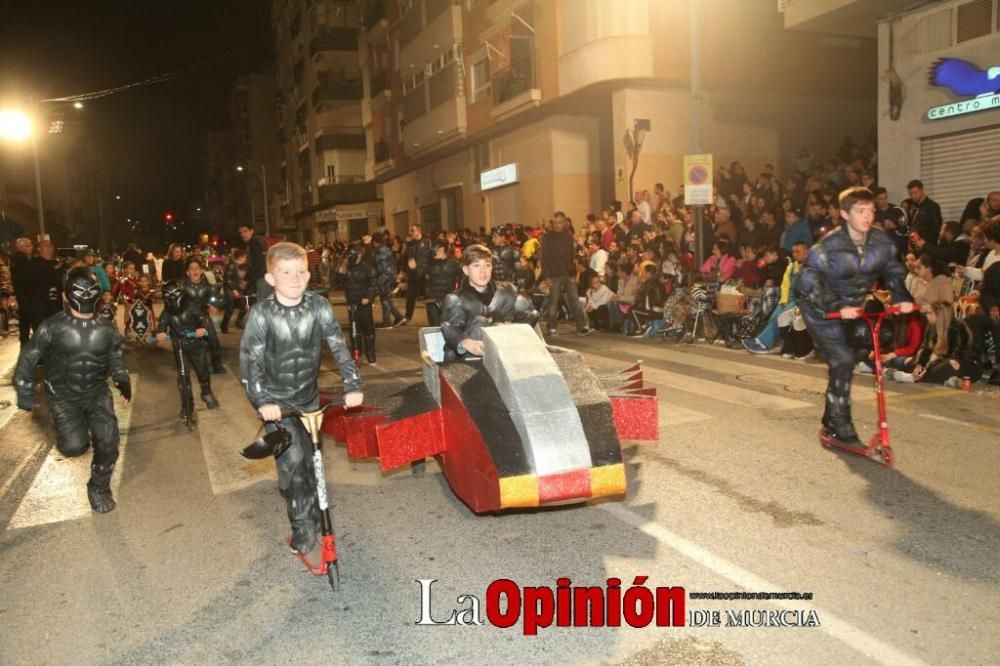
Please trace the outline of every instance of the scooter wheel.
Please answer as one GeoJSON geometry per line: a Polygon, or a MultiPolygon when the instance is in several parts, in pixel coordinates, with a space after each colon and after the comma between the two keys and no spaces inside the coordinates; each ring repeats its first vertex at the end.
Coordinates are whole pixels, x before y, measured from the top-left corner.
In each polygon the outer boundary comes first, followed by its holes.
{"type": "Polygon", "coordinates": [[[880,451],[881,459],[883,464],[888,467],[893,467],[895,460],[893,450],[890,448],[882,448],[880,451]]]}
{"type": "Polygon", "coordinates": [[[326,576],[327,574],[328,581],[333,592],[338,592],[340,589],[339,563],[335,561],[328,566],[326,576]]]}

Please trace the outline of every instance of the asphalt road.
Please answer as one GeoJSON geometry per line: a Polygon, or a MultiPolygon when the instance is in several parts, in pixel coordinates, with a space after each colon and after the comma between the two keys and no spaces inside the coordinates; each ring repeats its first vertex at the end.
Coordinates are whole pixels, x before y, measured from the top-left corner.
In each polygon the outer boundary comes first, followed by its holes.
{"type": "MultiPolygon", "coordinates": [[[[581,350],[594,367],[615,367],[643,359],[647,381],[659,391],[661,442],[628,450],[629,493],[626,500],[477,517],[456,499],[434,463],[422,480],[405,471],[383,476],[373,462],[348,462],[343,448],[326,447],[343,587],[335,596],[324,579],[310,576],[282,543],[288,529],[271,462],[248,464],[236,454],[257,428],[239,386],[235,333],[225,336],[227,373],[212,378],[223,409],[200,412],[193,434],[178,419],[173,365],[168,349],[128,350],[125,362],[137,379],[134,404],[120,410],[124,445],[115,488],[119,506],[111,515],[91,515],[84,494],[90,456],[66,461],[57,454],[44,408],[30,413],[0,407],[0,662],[5,664],[76,663],[300,663],[390,664],[519,663],[670,664],[988,664],[1000,653],[1000,526],[1000,412],[998,391],[979,383],[972,392],[892,384],[888,406],[898,460],[895,469],[823,449],[816,442],[825,367],[707,346],[660,344],[598,334],[578,339],[567,327],[554,343],[581,350]],[[720,627],[541,627],[536,636],[524,636],[523,626],[421,626],[421,579],[434,579],[431,612],[437,622],[470,605],[497,579],[554,587],[561,576],[588,587],[620,577],[624,593],[640,575],[649,587],[685,587],[688,611],[719,611],[720,627]],[[820,627],[732,627],[744,610],[793,619],[813,610],[820,627]],[[711,600],[690,598],[702,592],[811,592],[810,600],[711,600]]],[[[379,364],[361,368],[369,384],[420,382],[415,324],[378,334],[379,364]]],[[[871,433],[875,419],[870,376],[855,382],[855,417],[863,436],[871,433]]],[[[10,378],[18,342],[0,341],[0,400],[12,400],[10,378]]],[[[335,388],[339,377],[328,360],[320,384],[335,388]]]]}

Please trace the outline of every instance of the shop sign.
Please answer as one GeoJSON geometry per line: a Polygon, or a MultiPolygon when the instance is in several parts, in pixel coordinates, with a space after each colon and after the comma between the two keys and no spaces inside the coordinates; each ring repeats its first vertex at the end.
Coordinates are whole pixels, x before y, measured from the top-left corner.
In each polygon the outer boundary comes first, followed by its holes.
{"type": "Polygon", "coordinates": [[[937,120],[992,109],[1000,109],[1000,67],[994,67],[984,70],[965,60],[954,58],[941,58],[933,64],[930,71],[930,83],[935,86],[947,88],[956,96],[968,98],[959,101],[930,108],[926,114],[927,120],[937,120]]]}
{"type": "Polygon", "coordinates": [[[518,182],[518,166],[515,162],[497,168],[482,172],[480,175],[480,182],[481,190],[485,191],[516,183],[518,182]]]}

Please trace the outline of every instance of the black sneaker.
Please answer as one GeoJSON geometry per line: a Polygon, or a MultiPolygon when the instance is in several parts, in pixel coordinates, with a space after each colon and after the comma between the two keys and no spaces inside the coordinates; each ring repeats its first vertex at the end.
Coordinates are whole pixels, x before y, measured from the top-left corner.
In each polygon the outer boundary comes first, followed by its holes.
{"type": "MultiPolygon", "coordinates": [[[[578,336],[586,336],[596,331],[589,327],[585,327],[578,330],[577,333],[578,336]]],[[[646,332],[644,330],[643,334],[646,332]]]]}
{"type": "Polygon", "coordinates": [[[201,398],[205,404],[208,409],[217,409],[220,405],[218,401],[212,393],[203,393],[201,398]]]}
{"type": "Polygon", "coordinates": [[[292,524],[292,532],[289,545],[293,552],[298,554],[305,555],[312,551],[315,547],[317,538],[314,526],[306,522],[301,522],[292,524]]]}
{"type": "Polygon", "coordinates": [[[408,318],[404,317],[402,317],[394,322],[393,327],[393,328],[397,327],[401,327],[405,326],[408,322],[408,318]]]}

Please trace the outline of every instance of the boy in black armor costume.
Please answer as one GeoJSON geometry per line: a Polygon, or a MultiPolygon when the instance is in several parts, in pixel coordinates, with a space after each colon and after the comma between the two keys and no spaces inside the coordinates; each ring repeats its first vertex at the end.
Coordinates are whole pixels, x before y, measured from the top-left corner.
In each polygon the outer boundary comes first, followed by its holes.
{"type": "MultiPolygon", "coordinates": [[[[212,391],[210,381],[211,377],[205,352],[210,349],[215,333],[207,316],[196,301],[192,301],[185,287],[179,281],[169,281],[161,288],[164,307],[157,324],[157,338],[161,341],[165,341],[169,335],[172,343],[176,368],[180,369],[183,355],[189,367],[193,368],[200,384],[201,398],[208,409],[218,408],[219,404],[212,391]],[[194,333],[194,339],[188,339],[187,333],[194,333]]],[[[187,386],[181,386],[180,382],[190,382],[190,376],[181,377],[178,373],[178,387],[183,400],[187,386]]],[[[184,406],[181,405],[180,417],[184,418],[184,406]]]]}
{"type": "Polygon", "coordinates": [[[185,262],[185,279],[181,283],[187,295],[188,306],[198,308],[205,316],[206,328],[210,333],[208,337],[212,369],[213,373],[219,374],[224,372],[221,360],[221,350],[218,337],[214,325],[209,317],[209,306],[218,308],[222,305],[220,293],[204,276],[204,267],[200,258],[191,255],[185,262]]]}
{"type": "Polygon", "coordinates": [[[278,423],[292,434],[292,444],[276,461],[280,490],[287,500],[288,515],[292,526],[291,548],[304,555],[314,547],[320,519],[313,466],[313,444],[299,418],[288,412],[309,412],[319,408],[318,377],[324,340],[335,358],[343,379],[346,407],[356,407],[363,402],[362,381],[329,302],[325,297],[306,291],[309,275],[306,253],[302,246],[282,241],[270,247],[267,254],[267,283],[274,288],[274,293],[256,303],[248,315],[241,342],[240,353],[241,380],[248,399],[272,432],[278,423]]]}
{"type": "Polygon", "coordinates": [[[222,333],[227,333],[230,319],[234,310],[238,311],[235,327],[242,329],[247,310],[247,305],[244,297],[246,282],[240,270],[247,263],[247,253],[243,249],[235,248],[225,266],[223,281],[223,286],[225,291],[224,306],[224,315],[220,327],[222,333]]]}
{"type": "Polygon", "coordinates": [[[382,327],[392,327],[402,322],[404,318],[402,313],[396,307],[392,300],[392,294],[396,285],[396,276],[397,272],[396,257],[391,248],[386,242],[383,234],[379,233],[373,236],[374,249],[373,254],[376,272],[378,292],[382,309],[382,327]],[[393,320],[390,324],[390,315],[393,320]]]}
{"type": "Polygon", "coordinates": [[[429,265],[426,293],[426,309],[428,326],[440,326],[442,306],[444,298],[455,290],[456,284],[461,267],[460,263],[453,256],[447,243],[442,241],[435,244],[435,253],[429,265]]]}
{"type": "Polygon", "coordinates": [[[539,317],[531,302],[519,294],[511,282],[493,282],[492,273],[494,254],[485,245],[475,244],[465,249],[462,256],[462,271],[466,278],[458,291],[445,297],[442,312],[441,330],[445,340],[445,360],[450,361],[481,357],[483,353],[482,328],[499,323],[526,323],[534,325],[539,317]]]}
{"type": "Polygon", "coordinates": [[[95,311],[101,292],[99,282],[89,268],[79,267],[69,271],[63,291],[68,307],[68,312],[59,312],[44,320],[29,342],[22,347],[15,373],[18,408],[29,410],[37,406],[32,377],[39,360],[45,361],[45,383],[50,415],[56,434],[56,447],[64,455],[70,457],[82,455],[92,444],[94,448],[90,479],[87,485],[88,499],[94,512],[105,513],[116,508],[109,484],[119,452],[119,431],[107,379],[109,372],[126,405],[131,398],[131,382],[123,361],[119,337],[113,325],[95,318],[95,311]]]}
{"type": "Polygon", "coordinates": [[[851,415],[850,390],[857,348],[867,346],[871,339],[866,324],[858,319],[863,301],[879,280],[904,313],[913,310],[912,300],[904,284],[906,270],[898,260],[894,242],[884,231],[872,227],[875,215],[874,195],[866,188],[855,187],[844,190],[839,197],[842,224],[812,247],[794,286],[797,301],[811,337],[822,352],[829,367],[822,435],[845,446],[864,448],[853,425],[851,415]],[[828,320],[823,317],[830,312],[839,312],[842,320],[828,320]]]}
{"type": "Polygon", "coordinates": [[[377,293],[377,281],[375,268],[363,258],[363,249],[353,243],[347,250],[347,266],[345,280],[345,293],[349,319],[349,327],[352,333],[351,346],[359,360],[363,348],[369,364],[376,364],[375,331],[372,304],[377,293]]]}

